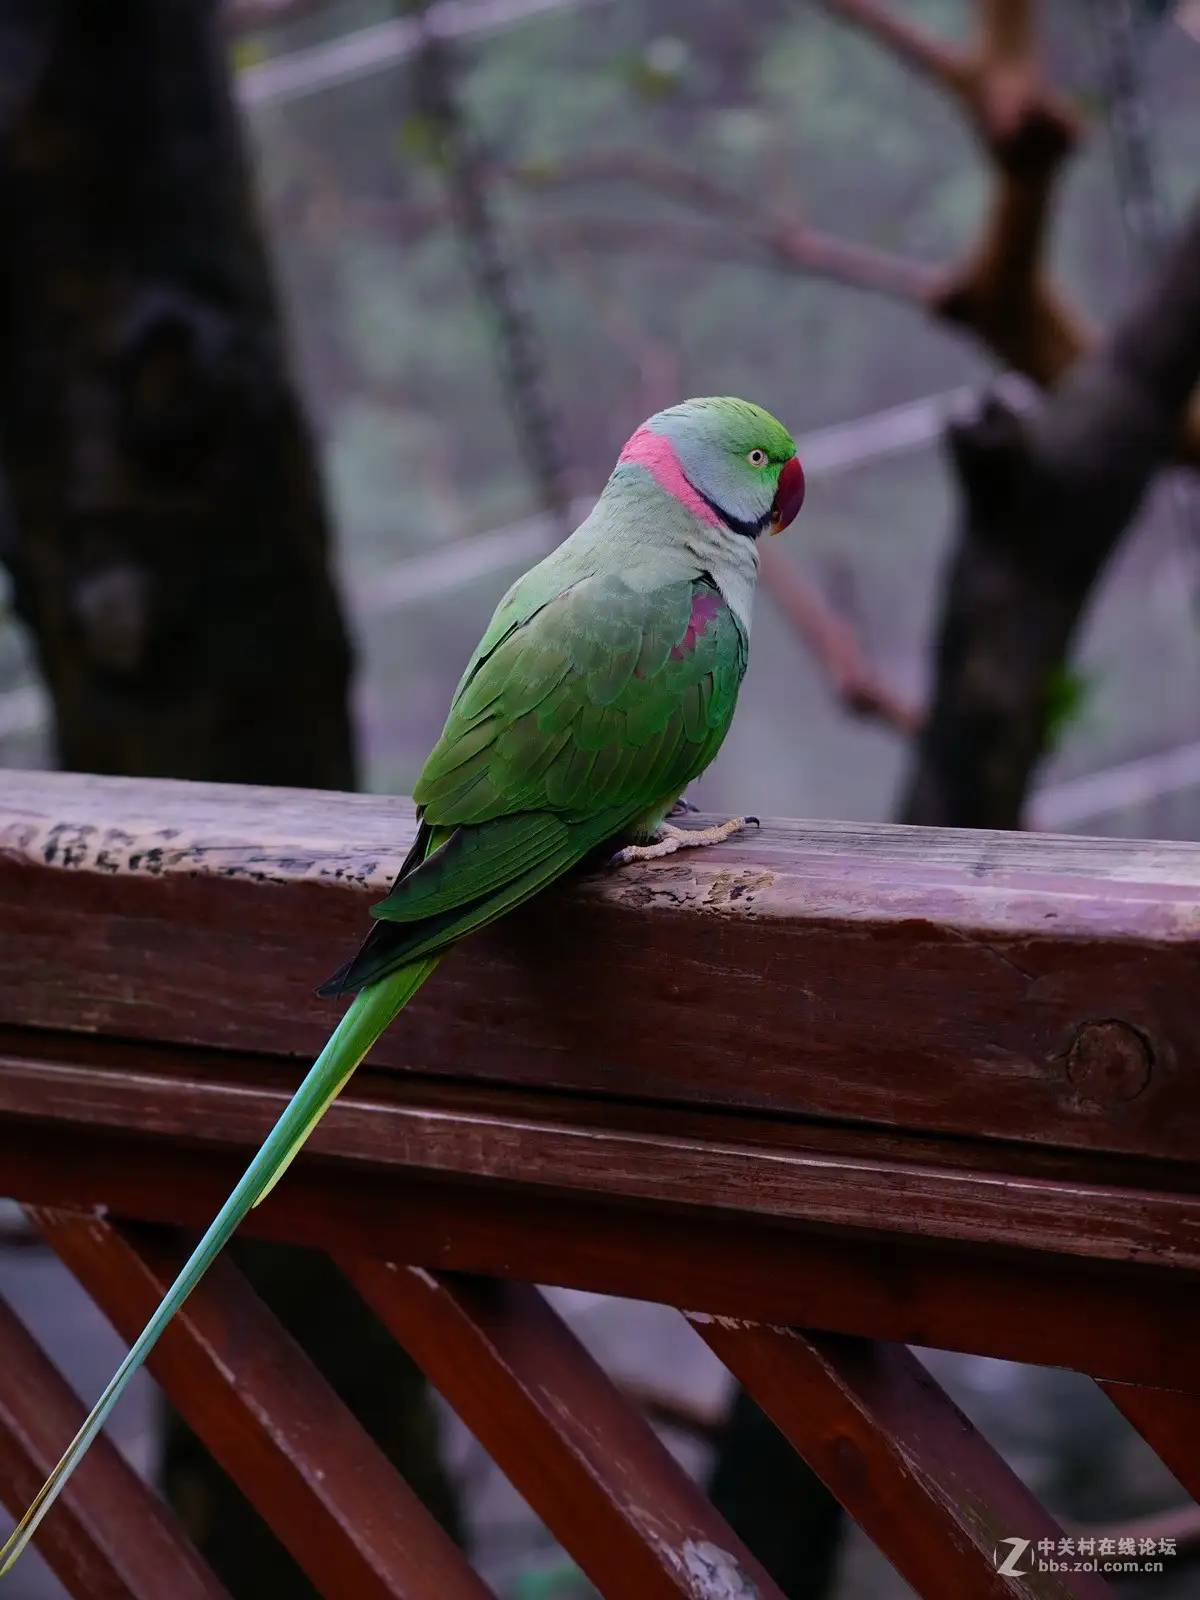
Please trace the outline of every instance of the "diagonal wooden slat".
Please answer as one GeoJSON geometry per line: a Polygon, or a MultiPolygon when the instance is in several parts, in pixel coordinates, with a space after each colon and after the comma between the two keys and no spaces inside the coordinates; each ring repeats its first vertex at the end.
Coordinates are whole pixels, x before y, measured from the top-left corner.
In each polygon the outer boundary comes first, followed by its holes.
{"type": "Polygon", "coordinates": [[[1052,1540],[1056,1550],[1063,1531],[906,1347],[686,1312],[690,1322],[923,1600],[999,1599],[1112,1600],[1112,1590],[1094,1573],[1036,1571],[1038,1541],[1052,1540]],[[1029,1540],[1028,1547],[1015,1553],[1009,1539],[1029,1540]]]}
{"type": "Polygon", "coordinates": [[[1152,1448],[1168,1469],[1195,1500],[1200,1502],[1200,1395],[1104,1381],[1100,1381],[1099,1387],[1152,1448]]]}
{"type": "MultiPolygon", "coordinates": [[[[101,1435],[36,1536],[36,1545],[67,1589],[81,1600],[196,1600],[229,1600],[226,1592],[160,1500],[132,1469],[108,1437],[101,1435]]],[[[0,1500],[17,1516],[31,1500],[85,1415],[80,1401],[11,1309],[0,1299],[0,1500]]]]}
{"type": "MultiPolygon", "coordinates": [[[[227,1259],[220,1259],[174,1319],[149,1360],[150,1369],[194,1431],[271,1527],[327,1600],[489,1600],[490,1592],[311,1363],[227,1259]]],[[[48,1242],[127,1341],[134,1339],[183,1262],[184,1251],[154,1230],[110,1223],[94,1215],[27,1206],[26,1211],[48,1242]]]]}
{"type": "Polygon", "coordinates": [[[604,1595],[652,1600],[687,1600],[709,1595],[726,1600],[782,1600],[780,1592],[635,1410],[533,1286],[429,1271],[362,1258],[338,1260],[343,1271],[513,1483],[604,1595]]]}

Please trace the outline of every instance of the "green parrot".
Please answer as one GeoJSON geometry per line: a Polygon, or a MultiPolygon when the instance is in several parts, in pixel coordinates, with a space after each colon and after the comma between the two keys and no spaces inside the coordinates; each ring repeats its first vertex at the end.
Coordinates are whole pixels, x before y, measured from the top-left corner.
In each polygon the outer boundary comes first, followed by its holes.
{"type": "Polygon", "coordinates": [[[721,841],[747,825],[740,817],[709,829],[682,829],[666,820],[685,789],[713,760],[730,725],[747,661],[760,534],[787,526],[800,510],[806,485],[793,440],[779,422],[754,404],[732,398],[699,398],[657,413],[632,435],[588,519],[504,595],[457,688],[445,726],[413,791],[419,822],[416,839],[360,950],[318,992],[355,996],[318,1059],[3,1549],[0,1576],[11,1568],[166,1326],[249,1211],[270,1192],[373,1043],[458,941],[509,912],[606,845],[618,864],[721,841]]]}

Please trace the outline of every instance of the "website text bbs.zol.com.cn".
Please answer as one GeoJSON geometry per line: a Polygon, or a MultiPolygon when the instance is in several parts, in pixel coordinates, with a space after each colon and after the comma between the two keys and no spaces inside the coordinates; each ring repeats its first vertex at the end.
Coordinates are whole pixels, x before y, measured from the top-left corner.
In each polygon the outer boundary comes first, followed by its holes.
{"type": "Polygon", "coordinates": [[[1058,1539],[1047,1537],[1037,1541],[1014,1537],[1001,1540],[995,1555],[997,1571],[1004,1576],[1021,1576],[1036,1572],[1053,1573],[1160,1573],[1164,1571],[1163,1557],[1177,1554],[1173,1538],[1134,1538],[1085,1537],[1069,1538],[1064,1536],[1058,1539]]]}

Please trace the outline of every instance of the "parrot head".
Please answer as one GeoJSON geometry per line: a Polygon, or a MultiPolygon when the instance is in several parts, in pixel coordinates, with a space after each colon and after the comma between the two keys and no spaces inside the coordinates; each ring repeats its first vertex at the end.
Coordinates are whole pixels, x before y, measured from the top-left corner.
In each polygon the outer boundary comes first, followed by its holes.
{"type": "Polygon", "coordinates": [[[764,530],[776,534],[796,518],[805,497],[805,477],[791,435],[771,414],[751,403],[731,396],[691,399],[656,414],[640,427],[625,447],[618,465],[639,465],[706,522],[719,523],[736,536],[756,539],[764,530]]]}

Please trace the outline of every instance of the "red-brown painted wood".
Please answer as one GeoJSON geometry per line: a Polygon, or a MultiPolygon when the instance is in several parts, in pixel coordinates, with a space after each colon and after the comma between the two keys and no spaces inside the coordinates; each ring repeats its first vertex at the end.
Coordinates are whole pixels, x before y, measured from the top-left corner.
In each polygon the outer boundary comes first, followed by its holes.
{"type": "MultiPolygon", "coordinates": [[[[733,1105],[892,1126],[1190,1159],[1200,1141],[1200,1018],[1191,1002],[1200,980],[1200,847],[1176,844],[819,824],[775,823],[725,847],[588,878],[544,897],[448,959],[374,1052],[391,1067],[509,1082],[683,1102],[733,1105]]],[[[383,798],[14,772],[0,797],[0,1015],[16,1023],[301,1055],[317,1050],[339,1012],[310,991],[362,934],[368,902],[381,893],[412,838],[408,803],[383,798]]]]}
{"type": "Polygon", "coordinates": [[[1058,1525],[906,1348],[689,1312],[690,1321],[923,1600],[1021,1596],[1031,1600],[1111,1600],[1112,1590],[1095,1574],[1036,1571],[1038,1541],[1063,1537],[1058,1525]],[[1010,1537],[1032,1541],[1022,1560],[1010,1561],[1010,1537]]]}
{"type": "MultiPolygon", "coordinates": [[[[40,1527],[33,1542],[71,1594],[83,1600],[226,1600],[227,1594],[164,1505],[132,1469],[106,1435],[101,1435],[40,1527]]],[[[84,1418],[84,1407],[10,1308],[0,1299],[0,1501],[17,1517],[31,1501],[84,1418]]],[[[19,1600],[19,1572],[5,1582],[5,1591],[19,1600]]]]}
{"type": "MultiPolygon", "coordinates": [[[[328,1600],[486,1600],[491,1593],[304,1355],[228,1260],[219,1260],[164,1333],[147,1363],[172,1402],[328,1600]]],[[[98,1216],[31,1207],[27,1214],[126,1340],[135,1338],[186,1258],[177,1244],[152,1230],[115,1226],[98,1216]]]]}
{"type": "Polygon", "coordinates": [[[1200,1501],[1200,1394],[1158,1390],[1153,1388],[1101,1381],[1100,1387],[1118,1409],[1143,1437],[1194,1500],[1200,1501]]]}
{"type": "Polygon", "coordinates": [[[533,1286],[429,1272],[384,1261],[338,1257],[341,1269],[603,1595],[651,1600],[693,1600],[698,1593],[782,1600],[781,1593],[621,1393],[533,1286]]]}
{"type": "MultiPolygon", "coordinates": [[[[1183,1423],[1200,1393],[1200,847],[783,823],[711,852],[615,874],[592,873],[455,953],[375,1050],[269,1202],[246,1223],[261,1236],[318,1245],[337,1255],[452,1269],[688,1304],[735,1342],[728,1359],[925,1595],[1031,1593],[999,1588],[989,1537],[1036,1537],[1043,1517],[903,1351],[780,1331],[784,1324],[1072,1366],[1103,1379],[1186,1392],[1118,1398],[1185,1478],[1195,1474],[1183,1423]]],[[[343,796],[13,773],[0,791],[0,1190],[30,1203],[207,1224],[338,1015],[307,992],[357,940],[412,835],[408,803],[343,796]]],[[[166,1335],[158,1369],[284,1538],[305,1547],[328,1595],[482,1593],[475,1579],[224,1262],[166,1335]],[[311,1439],[334,1451],[315,1476],[311,1439]]],[[[644,1561],[609,1445],[631,1426],[625,1409],[591,1455],[579,1443],[561,1485],[548,1482],[571,1438],[537,1397],[541,1366],[590,1418],[600,1389],[523,1289],[439,1284],[410,1338],[440,1327],[446,1347],[483,1351],[487,1393],[463,1389],[515,1471],[540,1474],[553,1516],[576,1520],[589,1494],[644,1561]]],[[[92,1216],[44,1220],[131,1337],[149,1312],[179,1259],[156,1235],[116,1229],[92,1216]]],[[[648,1456],[638,1456],[653,1523],[694,1533],[710,1526],[693,1500],[672,1502],[648,1456]]],[[[1042,1574],[1040,1594],[1097,1594],[1042,1574]]],[[[437,1339],[425,1357],[463,1386],[437,1339]]],[[[571,1535],[594,1566],[605,1552],[571,1535]]]]}
{"type": "MultiPolygon", "coordinates": [[[[1146,1264],[1108,1264],[998,1249],[950,1249],[892,1234],[886,1241],[708,1211],[652,1210],[593,1197],[481,1184],[468,1178],[419,1179],[326,1161],[297,1162],[277,1191],[242,1226],[259,1237],[444,1268],[682,1304],[757,1320],[794,1322],[889,1340],[1066,1367],[1117,1380],[1181,1389],[1200,1387],[1195,1352],[1200,1346],[1200,1295],[1196,1275],[1146,1264]]],[[[95,1128],[53,1128],[31,1121],[21,1127],[0,1119],[0,1166],[4,1189],[23,1200],[82,1209],[104,1204],[117,1214],[198,1227],[207,1224],[240,1175],[244,1160],[184,1143],[168,1145],[95,1128]]]]}
{"type": "MultiPolygon", "coordinates": [[[[329,1110],[295,1170],[319,1153],[434,1175],[451,1174],[601,1195],[662,1207],[699,1207],[889,1234],[1125,1260],[1152,1259],[1200,1271],[1200,1194],[1148,1185],[1148,1163],[1102,1161],[1096,1177],[1084,1158],[1010,1152],[1007,1168],[992,1145],[986,1165],[976,1166],[953,1146],[809,1126],[772,1130],[764,1120],[662,1109],[620,1125],[602,1101],[522,1092],[482,1094],[477,1087],[406,1081],[364,1071],[329,1110]]],[[[69,1059],[54,1059],[47,1049],[0,1055],[0,1113],[140,1130],[148,1134],[234,1144],[250,1154],[272,1128],[299,1078],[249,1059],[219,1063],[124,1045],[106,1051],[89,1041],[59,1040],[69,1059]]]]}

